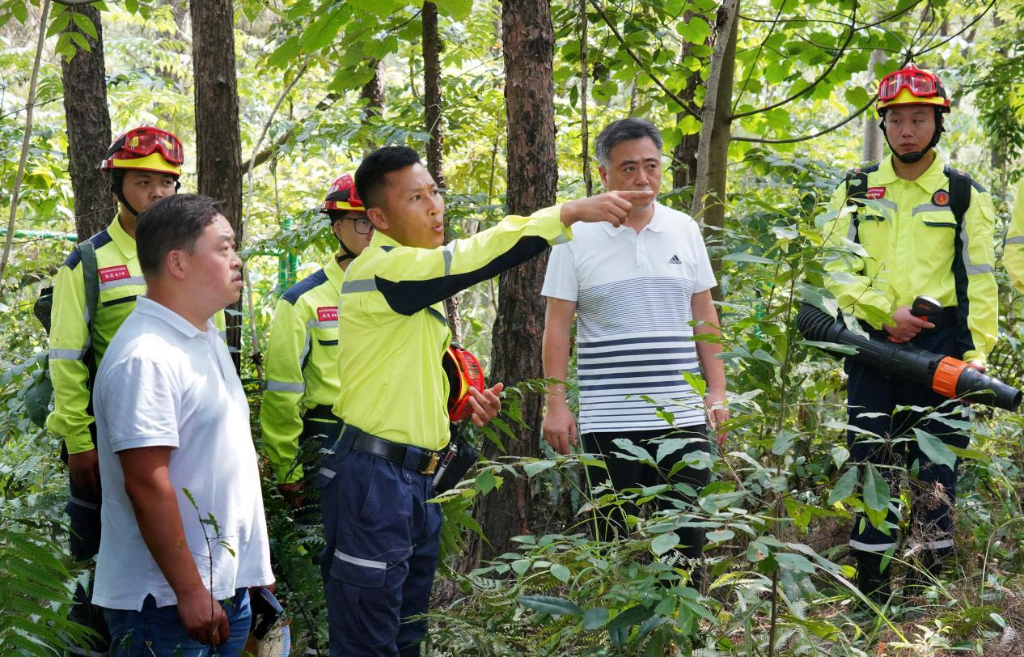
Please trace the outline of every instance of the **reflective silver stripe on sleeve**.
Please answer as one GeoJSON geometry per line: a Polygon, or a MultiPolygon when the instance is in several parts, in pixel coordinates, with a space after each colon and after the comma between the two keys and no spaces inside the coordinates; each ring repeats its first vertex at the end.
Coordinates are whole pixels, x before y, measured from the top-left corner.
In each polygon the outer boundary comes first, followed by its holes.
{"type": "Polygon", "coordinates": [[[336,476],[336,472],[326,467],[322,467],[318,470],[318,474],[324,475],[328,480],[332,480],[336,476]]]}
{"type": "Polygon", "coordinates": [[[145,286],[145,279],[140,276],[138,277],[131,277],[103,283],[99,285],[100,292],[110,289],[130,285],[134,285],[145,286]]]}
{"type": "Polygon", "coordinates": [[[343,283],[341,293],[345,294],[365,292],[376,291],[376,283],[374,279],[364,279],[360,280],[346,281],[343,283]]]}
{"type": "Polygon", "coordinates": [[[308,328],[327,329],[338,329],[338,324],[337,320],[321,321],[312,320],[307,324],[308,328]]]}
{"type": "Polygon", "coordinates": [[[303,393],[305,387],[304,383],[291,383],[276,381],[267,381],[265,385],[265,390],[268,391],[294,393],[303,393]]]}
{"type": "Polygon", "coordinates": [[[941,211],[948,212],[952,218],[952,214],[951,209],[947,206],[939,206],[931,203],[927,203],[914,207],[912,210],[912,215],[916,215],[923,212],[930,212],[941,211]]]}
{"type": "Polygon", "coordinates": [[[94,510],[99,510],[99,504],[89,502],[73,496],[69,498],[70,503],[75,505],[94,510]]]}
{"type": "Polygon", "coordinates": [[[336,549],[334,553],[335,558],[345,562],[364,567],[384,570],[387,569],[387,562],[374,561],[360,558],[349,555],[336,549]]]}
{"type": "Polygon", "coordinates": [[[453,252],[455,245],[454,241],[443,246],[444,270],[444,276],[449,276],[451,271],[451,265],[453,257],[453,252]]]}
{"type": "Polygon", "coordinates": [[[897,207],[896,203],[888,199],[881,198],[883,199],[871,199],[871,202],[875,203],[881,206],[891,210],[894,212],[896,211],[897,207]]]}
{"type": "Polygon", "coordinates": [[[310,320],[307,324],[304,340],[304,345],[299,357],[299,365],[301,369],[305,362],[311,347],[311,335],[309,329],[316,323],[316,320],[310,320]]]}
{"type": "Polygon", "coordinates": [[[966,217],[961,226],[962,254],[966,275],[987,274],[995,273],[992,265],[986,264],[974,265],[971,260],[969,252],[969,238],[967,228],[966,217]]]}
{"type": "Polygon", "coordinates": [[[847,236],[847,241],[852,242],[856,240],[858,230],[855,222],[851,219],[850,224],[847,236]]]}
{"type": "Polygon", "coordinates": [[[62,349],[49,349],[49,357],[52,359],[79,360],[83,359],[88,348],[82,350],[62,349]]]}
{"type": "Polygon", "coordinates": [[[954,547],[954,541],[951,539],[938,540],[940,541],[927,542],[922,545],[924,549],[932,550],[936,550],[941,549],[950,548],[954,547]]]}
{"type": "Polygon", "coordinates": [[[867,544],[854,540],[850,540],[849,543],[850,547],[859,550],[867,552],[884,552],[891,548],[895,547],[897,543],[875,544],[867,544]]]}
{"type": "Polygon", "coordinates": [[[1004,244],[1024,244],[1024,236],[1016,236],[1014,237],[1007,237],[1004,244]]]}

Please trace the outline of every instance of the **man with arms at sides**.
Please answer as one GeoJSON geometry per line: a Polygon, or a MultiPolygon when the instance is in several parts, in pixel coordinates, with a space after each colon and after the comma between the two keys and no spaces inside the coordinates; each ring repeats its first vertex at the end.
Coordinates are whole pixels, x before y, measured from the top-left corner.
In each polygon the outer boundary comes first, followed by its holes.
{"type": "MultiPolygon", "coordinates": [[[[633,202],[650,202],[650,192],[616,192],[539,211],[530,217],[507,217],[493,228],[444,245],[444,203],[436,184],[413,149],[387,146],[367,156],[356,172],[356,186],[376,230],[370,244],[347,270],[339,306],[339,374],[342,390],[333,411],[346,425],[332,451],[326,455],[316,483],[321,487],[326,545],[321,562],[330,619],[330,653],[334,656],[415,656],[426,633],[426,621],[408,619],[427,611],[437,559],[441,513],[438,505],[426,503],[434,496],[433,478],[440,454],[451,438],[446,404],[449,390],[441,359],[451,340],[442,302],[445,298],[512,267],[571,237],[570,226],[578,221],[622,221],[633,202]]],[[[478,426],[494,418],[500,407],[500,383],[488,390],[475,392],[473,420],[478,426]]]]}
{"type": "MultiPolygon", "coordinates": [[[[600,224],[575,227],[573,241],[553,248],[542,293],[548,298],[543,346],[545,377],[561,382],[566,379],[574,314],[578,319],[577,337],[581,432],[586,452],[603,455],[606,468],[588,467],[591,487],[608,483],[617,490],[669,483],[684,483],[698,491],[709,482],[708,461],[682,469],[669,480],[664,477],[675,464],[697,451],[710,452],[707,425],[714,427],[727,420],[725,375],[718,342],[694,340],[694,333],[720,337],[719,321],[710,293],[716,283],[698,224],[688,216],[653,201],[632,209],[620,227],[600,224]],[[643,447],[655,458],[662,437],[692,439],[688,445],[665,458],[658,468],[615,456],[614,439],[626,438],[643,447]],[[684,378],[683,372],[704,376],[708,390],[704,401],[684,378]],[[673,417],[670,425],[642,395],[658,400],[673,417]]],[[[596,152],[602,182],[608,190],[643,190],[658,194],[662,176],[662,138],[656,127],[646,120],[630,118],[613,122],[597,137],[596,152]]],[[[567,405],[564,384],[550,385],[543,428],[545,440],[561,455],[578,443],[576,423],[567,405]]],[[[604,541],[628,531],[625,514],[636,515],[637,507],[630,505],[599,520],[599,534],[604,541]]],[[[680,553],[692,560],[701,558],[705,541],[703,529],[680,529],[680,553]]],[[[659,509],[674,508],[671,499],[659,498],[659,509]]],[[[691,578],[699,588],[701,568],[692,569],[691,578]]],[[[718,443],[722,446],[726,433],[718,432],[718,443]]]]}
{"type": "Polygon", "coordinates": [[[340,425],[331,408],[339,395],[338,364],[338,303],[344,272],[369,243],[374,231],[356,190],[353,177],[346,173],[333,182],[320,209],[329,219],[333,235],[338,240],[339,250],[323,268],[289,288],[277,303],[266,354],[266,384],[260,411],[264,449],[275,470],[279,489],[296,510],[301,509],[298,519],[304,523],[320,522],[318,505],[308,498],[316,493],[305,488],[304,477],[316,472],[322,449],[329,447],[337,437],[340,425]]]}
{"type": "Polygon", "coordinates": [[[139,263],[148,288],[111,342],[96,377],[95,404],[103,495],[103,531],[98,558],[94,602],[105,610],[114,655],[179,655],[197,657],[211,654],[240,655],[248,635],[251,616],[247,588],[273,584],[257,460],[250,432],[248,403],[229,354],[212,319],[215,312],[238,300],[242,286],[241,262],[235,252],[235,235],[218,204],[207,196],[183,195],[163,200],[143,213],[138,222],[139,263]]]}

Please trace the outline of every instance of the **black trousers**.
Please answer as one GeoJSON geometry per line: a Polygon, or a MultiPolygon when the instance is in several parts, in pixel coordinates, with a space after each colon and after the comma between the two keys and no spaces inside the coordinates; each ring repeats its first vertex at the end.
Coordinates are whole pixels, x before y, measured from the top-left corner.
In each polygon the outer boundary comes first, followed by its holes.
{"type": "MultiPolygon", "coordinates": [[[[596,488],[609,482],[616,491],[662,484],[686,484],[698,493],[709,482],[710,470],[685,467],[669,477],[672,467],[687,455],[696,452],[711,452],[706,425],[696,425],[675,430],[637,431],[586,433],[582,435],[586,452],[603,455],[606,469],[589,465],[587,471],[591,486],[596,488]],[[657,449],[667,439],[694,439],[689,444],[670,454],[655,468],[647,464],[617,456],[615,452],[626,453],[613,442],[620,438],[627,439],[646,450],[652,461],[657,462],[657,449]]],[[[638,507],[630,502],[610,510],[600,509],[597,518],[598,539],[611,540],[617,535],[626,535],[625,515],[637,515],[638,507]]],[[[705,541],[705,529],[685,527],[676,530],[681,540],[680,554],[693,559],[701,558],[705,541]]],[[[682,492],[670,490],[655,500],[658,510],[674,508],[673,502],[691,501],[682,492]]]]}
{"type": "MultiPolygon", "coordinates": [[[[890,497],[898,496],[899,468],[906,468],[917,475],[912,477],[913,493],[911,512],[911,527],[919,549],[918,559],[928,562],[939,562],[953,550],[954,508],[955,504],[959,459],[953,468],[933,462],[920,448],[914,429],[920,429],[937,437],[947,445],[965,449],[970,439],[928,413],[911,410],[897,410],[897,406],[937,407],[936,413],[957,420],[964,420],[964,409],[926,387],[914,384],[848,359],[845,366],[848,377],[848,419],[850,425],[871,432],[874,436],[848,430],[847,437],[853,463],[871,463],[889,484],[890,497]]],[[[850,542],[851,552],[867,561],[878,561],[877,557],[898,544],[897,526],[899,519],[890,504],[885,530],[875,527],[862,515],[855,516],[850,542]]],[[[911,342],[915,346],[936,353],[960,357],[956,325],[923,331],[911,342]]],[[[886,339],[885,334],[871,329],[873,339],[886,339]]]]}

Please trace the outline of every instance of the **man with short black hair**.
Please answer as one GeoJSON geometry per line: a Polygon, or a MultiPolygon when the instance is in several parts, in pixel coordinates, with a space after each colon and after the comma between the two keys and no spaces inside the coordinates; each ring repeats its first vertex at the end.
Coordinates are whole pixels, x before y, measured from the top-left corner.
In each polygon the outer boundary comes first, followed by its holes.
{"type": "Polygon", "coordinates": [[[97,562],[94,604],[104,608],[114,655],[136,655],[144,645],[155,654],[209,655],[219,645],[218,655],[241,655],[249,632],[250,612],[247,588],[273,584],[257,460],[250,432],[248,403],[227,349],[211,319],[219,310],[238,300],[242,286],[241,262],[235,252],[235,236],[218,203],[205,196],[181,195],[165,199],[142,213],[137,223],[138,259],[148,288],[111,342],[96,377],[95,402],[100,470],[103,481],[102,534],[97,562]]]}
{"type": "MultiPolygon", "coordinates": [[[[615,192],[542,210],[529,217],[508,216],[493,228],[444,245],[444,203],[437,185],[414,151],[404,147],[385,147],[368,155],[356,172],[356,186],[376,230],[370,244],[348,269],[342,288],[339,315],[339,374],[342,389],[333,411],[346,425],[319,472],[326,544],[321,561],[329,612],[331,656],[418,656],[427,621],[410,619],[427,611],[437,559],[441,517],[439,505],[427,503],[435,495],[433,482],[441,453],[449,444],[448,383],[441,360],[451,341],[443,304],[445,298],[521,263],[571,236],[570,226],[579,221],[622,221],[632,204],[650,202],[650,192],[615,192]]],[[[481,425],[495,417],[500,407],[500,383],[471,399],[474,423],[481,425]]]]}
{"type": "MultiPolygon", "coordinates": [[[[556,451],[565,455],[578,440],[576,423],[567,405],[565,388],[574,315],[578,318],[577,341],[581,431],[586,452],[604,456],[604,467],[588,466],[589,482],[594,489],[609,482],[615,490],[669,483],[687,485],[698,491],[709,482],[708,430],[727,420],[725,375],[718,341],[695,341],[695,335],[720,336],[719,322],[710,292],[716,283],[698,224],[690,217],[653,201],[632,209],[621,226],[589,225],[574,229],[574,241],[553,248],[542,293],[548,297],[543,350],[545,377],[559,381],[549,388],[543,436],[556,451]],[[614,441],[625,437],[657,458],[665,438],[688,439],[687,445],[665,456],[658,468],[617,456],[614,441]],[[708,385],[705,399],[684,379],[683,372],[704,377],[708,385]],[[692,464],[667,477],[676,464],[685,461],[692,464]]],[[[602,183],[610,190],[643,190],[658,194],[662,175],[662,136],[656,127],[646,120],[631,118],[611,122],[597,137],[596,151],[602,183]]],[[[626,516],[639,512],[632,504],[600,512],[599,535],[604,541],[629,532],[626,516]]],[[[699,588],[701,568],[694,562],[702,556],[705,539],[702,528],[680,529],[681,554],[692,560],[691,579],[699,588]]],[[[659,509],[673,508],[668,493],[656,501],[659,509]]],[[[726,436],[718,431],[719,445],[726,436]]]]}

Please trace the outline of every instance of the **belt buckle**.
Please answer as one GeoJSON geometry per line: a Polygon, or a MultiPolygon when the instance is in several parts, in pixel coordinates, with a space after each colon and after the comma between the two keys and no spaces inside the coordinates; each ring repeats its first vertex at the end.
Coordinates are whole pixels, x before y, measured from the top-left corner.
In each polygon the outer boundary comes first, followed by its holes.
{"type": "Polygon", "coordinates": [[[430,453],[430,457],[426,466],[419,472],[424,475],[433,475],[435,472],[440,459],[439,453],[435,451],[430,453]]]}

